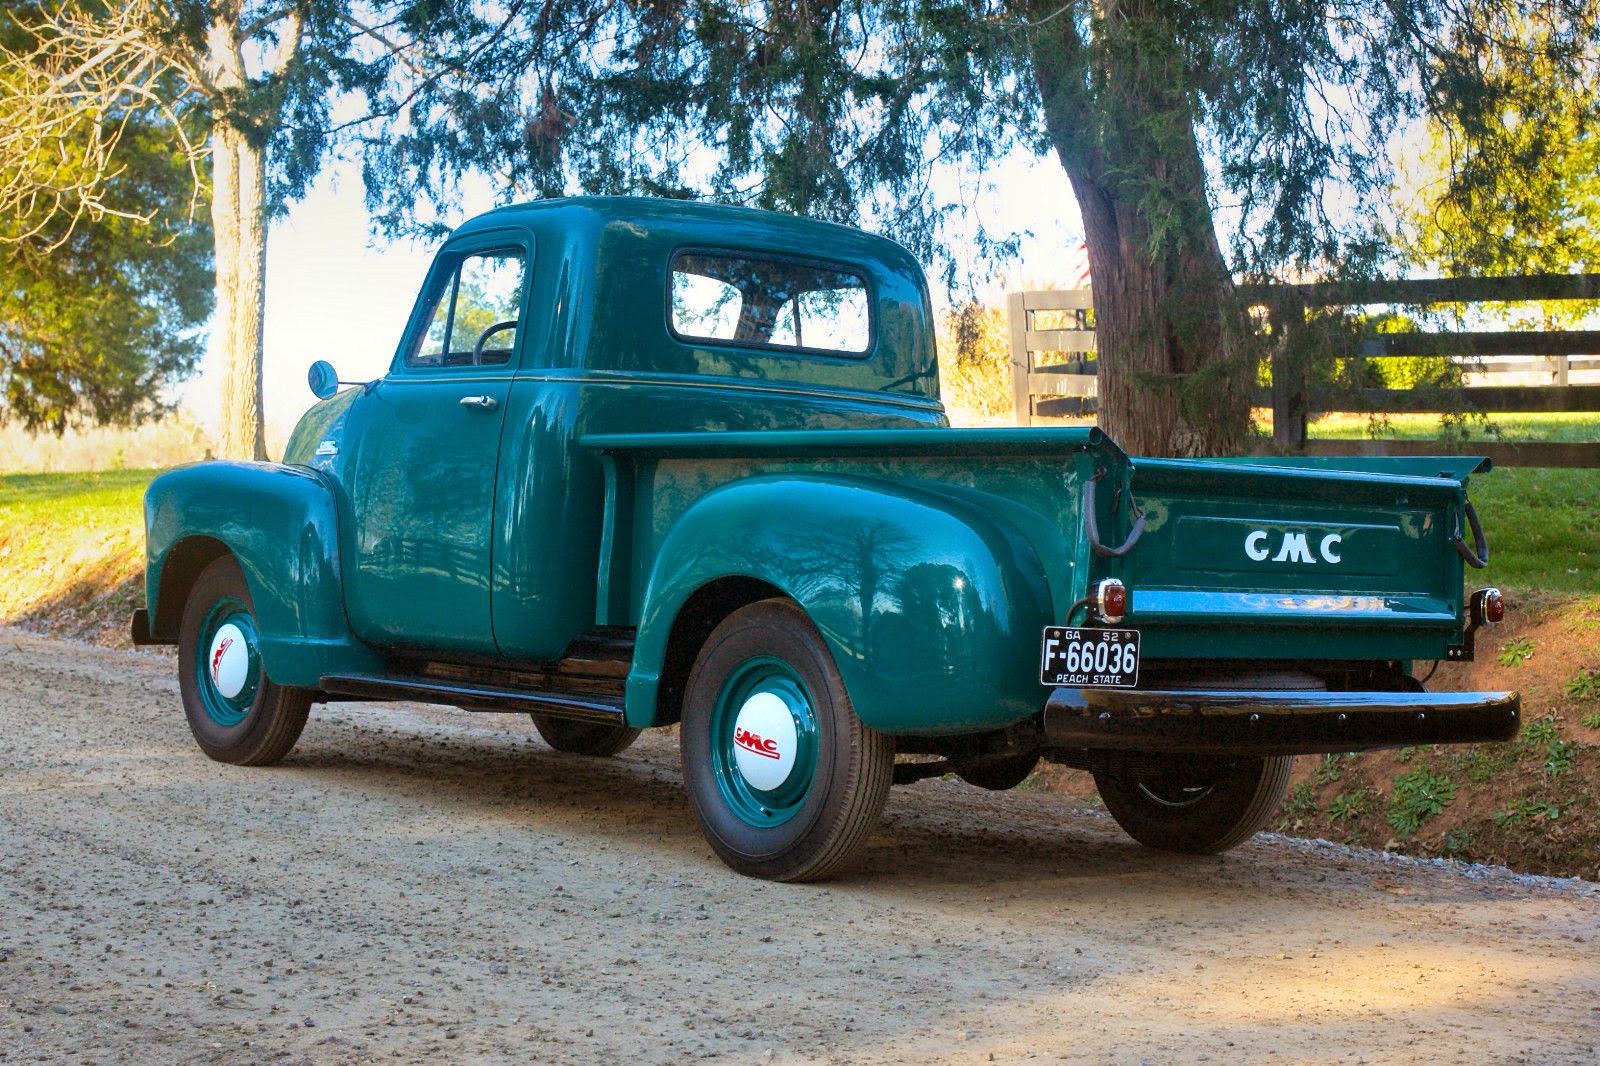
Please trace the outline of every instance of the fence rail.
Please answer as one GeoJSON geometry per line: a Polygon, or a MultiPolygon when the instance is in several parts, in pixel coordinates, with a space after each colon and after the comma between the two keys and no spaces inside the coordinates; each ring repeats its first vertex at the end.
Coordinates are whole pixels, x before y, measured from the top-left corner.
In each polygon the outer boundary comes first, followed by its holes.
{"type": "MultiPolygon", "coordinates": [[[[1461,411],[1492,413],[1600,412],[1600,384],[1570,384],[1570,373],[1600,369],[1600,330],[1486,331],[1446,330],[1380,334],[1364,338],[1356,350],[1359,358],[1444,357],[1463,361],[1469,373],[1551,373],[1551,385],[1469,385],[1446,389],[1316,389],[1306,379],[1307,311],[1318,308],[1384,305],[1408,307],[1544,300],[1600,300],[1600,273],[1483,278],[1456,278],[1240,287],[1240,294],[1252,304],[1265,307],[1278,344],[1271,368],[1272,385],[1258,391],[1257,404],[1273,409],[1273,451],[1319,456],[1436,454],[1452,447],[1436,441],[1362,440],[1307,440],[1306,427],[1309,415],[1343,410],[1360,413],[1437,413],[1461,411]]],[[[1012,293],[1008,299],[1015,418],[1020,426],[1092,410],[1097,396],[1092,319],[1092,291],[1012,293]],[[1077,329],[1035,329],[1036,311],[1072,311],[1077,329]],[[1034,356],[1040,352],[1064,352],[1072,356],[1063,364],[1037,367],[1034,356]]],[[[1486,455],[1501,465],[1600,467],[1599,442],[1472,442],[1457,449],[1486,455]]]]}
{"type": "Polygon", "coordinates": [[[1091,409],[1098,394],[1095,364],[1085,356],[1097,350],[1095,330],[1087,324],[1093,305],[1091,292],[1084,290],[1015,292],[1008,296],[1008,331],[1010,343],[1015,420],[1019,426],[1035,425],[1037,419],[1082,414],[1091,409]],[[1036,312],[1070,312],[1076,328],[1045,330],[1034,329],[1036,312]],[[1073,357],[1063,363],[1042,367],[1034,365],[1033,354],[1039,352],[1061,352],[1073,357]]]}

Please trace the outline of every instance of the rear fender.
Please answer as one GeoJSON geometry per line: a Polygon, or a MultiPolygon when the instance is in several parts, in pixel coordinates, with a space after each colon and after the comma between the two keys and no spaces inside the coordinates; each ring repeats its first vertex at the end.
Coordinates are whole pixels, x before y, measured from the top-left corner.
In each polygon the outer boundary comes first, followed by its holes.
{"type": "Polygon", "coordinates": [[[1039,711],[1045,695],[1038,682],[1039,633],[1051,620],[1051,600],[1043,568],[1031,545],[1006,522],[937,487],[833,476],[776,475],[746,479],[711,492],[691,506],[669,529],[651,567],[627,691],[628,721],[641,727],[675,719],[676,708],[660,706],[660,679],[674,620],[695,591],[727,577],[752,580],[780,591],[801,606],[824,638],[860,719],[876,729],[901,734],[965,733],[1003,726],[1039,711]]]}
{"type": "Polygon", "coordinates": [[[237,558],[248,584],[262,635],[262,656],[267,675],[280,684],[314,689],[324,673],[379,671],[382,658],[350,634],[343,603],[335,501],[331,489],[313,472],[304,468],[265,463],[209,462],[173,470],[156,478],[144,494],[147,541],[146,599],[151,637],[158,642],[176,643],[188,589],[205,565],[225,552],[237,558]]]}

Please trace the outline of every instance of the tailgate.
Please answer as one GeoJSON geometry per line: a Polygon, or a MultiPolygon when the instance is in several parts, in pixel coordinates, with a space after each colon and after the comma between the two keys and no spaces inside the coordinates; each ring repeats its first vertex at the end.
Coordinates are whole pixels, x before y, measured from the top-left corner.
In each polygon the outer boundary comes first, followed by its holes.
{"type": "Polygon", "coordinates": [[[1462,633],[1463,561],[1452,539],[1465,525],[1466,479],[1479,460],[1432,460],[1427,467],[1352,463],[1353,469],[1305,468],[1262,463],[1134,459],[1131,474],[1132,495],[1147,516],[1144,536],[1122,562],[1121,576],[1134,594],[1128,623],[1144,631],[1145,657],[1377,659],[1443,658],[1462,633]]]}

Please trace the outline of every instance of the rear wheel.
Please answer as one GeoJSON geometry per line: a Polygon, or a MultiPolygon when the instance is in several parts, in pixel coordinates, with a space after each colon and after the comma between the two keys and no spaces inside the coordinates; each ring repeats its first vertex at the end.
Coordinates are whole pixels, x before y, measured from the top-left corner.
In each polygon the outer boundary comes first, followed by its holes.
{"type": "Polygon", "coordinates": [[[308,691],[276,684],[267,676],[261,660],[259,631],[249,590],[237,561],[229,555],[210,563],[199,575],[186,602],[181,620],[179,649],[180,693],[190,728],[200,748],[214,760],[242,765],[266,765],[278,762],[293,748],[307,720],[312,697],[308,691]]]}
{"type": "Polygon", "coordinates": [[[688,678],[680,737],[685,783],[706,838],[721,859],[740,874],[780,881],[816,881],[836,873],[861,848],[878,817],[893,779],[893,740],[867,726],[856,716],[827,646],[804,612],[788,601],[773,599],[750,605],[729,616],[710,634],[688,678]]]}
{"type": "Polygon", "coordinates": [[[1242,843],[1262,828],[1278,809],[1288,788],[1292,756],[1276,756],[1194,767],[1181,776],[1141,778],[1095,773],[1095,781],[1107,809],[1122,828],[1139,843],[1156,849],[1199,854],[1219,853],[1242,843]]]}
{"type": "Polygon", "coordinates": [[[536,712],[529,714],[539,735],[550,747],[559,752],[595,757],[609,757],[617,754],[630,747],[640,734],[641,730],[626,725],[588,722],[536,712]]]}

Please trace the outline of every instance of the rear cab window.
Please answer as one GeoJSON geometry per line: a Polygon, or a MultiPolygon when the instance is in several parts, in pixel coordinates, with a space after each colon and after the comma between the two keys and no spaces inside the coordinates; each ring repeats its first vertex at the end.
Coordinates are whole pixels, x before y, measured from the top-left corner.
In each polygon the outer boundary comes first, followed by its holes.
{"type": "Polygon", "coordinates": [[[862,357],[871,352],[874,334],[872,302],[865,277],[844,267],[811,261],[728,252],[684,250],[673,256],[669,279],[668,324],[673,335],[682,341],[784,350],[825,355],[862,357]]]}

